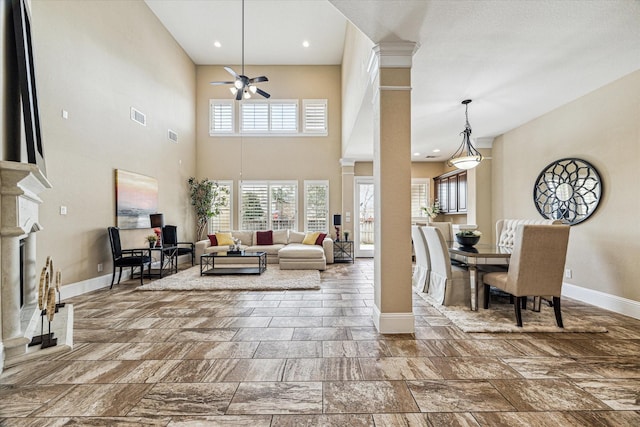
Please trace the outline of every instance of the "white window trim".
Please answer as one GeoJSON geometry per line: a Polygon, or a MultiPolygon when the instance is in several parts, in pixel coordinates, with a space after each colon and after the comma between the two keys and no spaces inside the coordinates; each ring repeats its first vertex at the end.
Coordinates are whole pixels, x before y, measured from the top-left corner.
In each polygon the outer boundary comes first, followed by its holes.
{"type": "MultiPolygon", "coordinates": [[[[228,199],[230,215],[229,224],[229,229],[232,230],[234,229],[234,205],[233,201],[234,191],[234,180],[214,180],[221,186],[229,186],[229,199],[228,199]]],[[[212,230],[211,227],[211,220],[210,220],[207,227],[210,233],[218,231],[223,231],[221,230],[212,230]]]]}
{"type": "Polygon", "coordinates": [[[236,134],[236,128],[237,130],[236,121],[236,110],[235,105],[233,100],[217,99],[209,99],[209,132],[210,136],[231,135],[236,134]],[[231,120],[232,128],[230,131],[220,130],[214,130],[213,110],[215,105],[231,105],[231,120]]]}
{"type": "Polygon", "coordinates": [[[302,110],[302,118],[303,122],[302,129],[304,134],[310,136],[312,135],[317,136],[328,136],[328,99],[303,99],[302,102],[303,106],[302,110]],[[311,104],[324,104],[324,129],[318,130],[308,129],[307,124],[308,115],[307,112],[307,106],[311,104]]]}
{"type": "Polygon", "coordinates": [[[329,233],[330,223],[329,207],[330,205],[330,189],[328,180],[305,180],[303,186],[304,184],[304,204],[303,219],[305,230],[303,231],[310,231],[307,228],[307,221],[308,217],[307,212],[308,190],[308,186],[317,186],[322,185],[326,187],[327,199],[327,207],[326,220],[327,228],[326,232],[329,233]]]}
{"type": "MultiPolygon", "coordinates": [[[[422,185],[422,184],[426,185],[426,195],[427,199],[426,203],[429,204],[431,203],[431,197],[430,178],[412,178],[411,183],[413,185],[422,185]]],[[[412,216],[412,220],[422,220],[428,217],[424,211],[420,211],[418,216],[412,216]]]]}
{"type": "Polygon", "coordinates": [[[271,206],[272,202],[272,197],[271,192],[272,186],[281,185],[290,185],[295,186],[294,197],[295,195],[294,207],[295,205],[295,211],[293,219],[294,224],[292,230],[297,230],[299,226],[299,212],[298,207],[299,199],[298,195],[299,191],[299,184],[297,180],[249,180],[245,181],[240,181],[239,186],[239,197],[238,201],[239,211],[239,225],[242,226],[242,217],[243,195],[243,186],[254,186],[267,185],[267,229],[273,229],[273,214],[271,206]]]}

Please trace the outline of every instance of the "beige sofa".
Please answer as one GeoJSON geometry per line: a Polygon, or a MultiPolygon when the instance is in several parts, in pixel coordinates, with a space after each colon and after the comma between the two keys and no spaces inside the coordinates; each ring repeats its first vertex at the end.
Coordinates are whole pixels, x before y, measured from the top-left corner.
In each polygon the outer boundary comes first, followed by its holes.
{"type": "MultiPolygon", "coordinates": [[[[240,249],[250,252],[261,251],[266,252],[268,264],[279,264],[280,269],[310,269],[325,270],[327,264],[333,264],[333,240],[327,235],[321,245],[308,245],[302,243],[306,234],[301,232],[286,230],[273,230],[273,245],[258,245],[256,231],[231,230],[232,237],[240,240],[240,249]]],[[[229,248],[227,245],[219,246],[211,246],[210,239],[195,242],[196,262],[200,262],[201,255],[210,253],[227,252],[229,248]]],[[[226,261],[230,263],[238,261],[233,259],[227,260],[222,259],[216,262],[224,263],[226,261]]]]}

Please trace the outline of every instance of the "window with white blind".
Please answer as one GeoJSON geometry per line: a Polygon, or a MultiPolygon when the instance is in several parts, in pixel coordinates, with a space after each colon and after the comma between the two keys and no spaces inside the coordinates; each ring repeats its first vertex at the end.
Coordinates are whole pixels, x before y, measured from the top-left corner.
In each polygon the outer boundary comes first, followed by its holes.
{"type": "Polygon", "coordinates": [[[232,209],[233,205],[233,181],[217,181],[219,187],[224,188],[228,191],[227,202],[224,206],[220,207],[220,214],[209,219],[209,234],[213,234],[219,231],[227,231],[233,229],[233,221],[232,223],[233,213],[232,209]]]}
{"type": "Polygon", "coordinates": [[[329,181],[304,181],[304,231],[314,231],[329,232],[329,181]]]}
{"type": "Polygon", "coordinates": [[[280,132],[297,132],[298,128],[297,124],[298,120],[298,104],[296,100],[290,101],[274,101],[270,102],[271,115],[270,120],[271,128],[270,130],[277,133],[280,132]]]}
{"type": "Polygon", "coordinates": [[[233,100],[218,100],[212,99],[210,102],[210,134],[233,134],[235,131],[234,123],[235,123],[233,100]]]}
{"type": "Polygon", "coordinates": [[[297,229],[297,181],[289,181],[276,182],[270,181],[243,181],[240,185],[240,228],[244,230],[264,230],[297,229]]]}
{"type": "Polygon", "coordinates": [[[251,136],[298,136],[302,135],[311,136],[328,136],[328,101],[324,99],[302,99],[302,114],[300,113],[299,100],[295,99],[250,99],[239,101],[224,99],[210,99],[210,136],[218,136],[223,134],[251,136]]]}
{"type": "Polygon", "coordinates": [[[327,99],[303,99],[303,132],[309,134],[328,135],[327,116],[327,99]]]}
{"type": "Polygon", "coordinates": [[[411,190],[411,214],[412,218],[423,218],[428,217],[421,208],[429,206],[429,179],[412,179],[411,190]]]}

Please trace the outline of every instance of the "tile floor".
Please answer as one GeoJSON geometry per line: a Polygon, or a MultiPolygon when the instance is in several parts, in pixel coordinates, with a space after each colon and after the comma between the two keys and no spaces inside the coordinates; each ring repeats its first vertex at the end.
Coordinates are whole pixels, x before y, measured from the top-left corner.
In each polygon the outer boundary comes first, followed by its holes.
{"type": "Polygon", "coordinates": [[[95,425],[138,425],[183,426],[191,425],[312,426],[640,426],[640,321],[568,300],[563,303],[564,316],[588,316],[609,328],[607,334],[465,334],[417,296],[414,301],[416,332],[411,335],[379,335],[371,321],[373,261],[360,259],[354,264],[333,265],[323,274],[321,291],[229,292],[136,292],[137,280],[75,298],[75,347],[71,353],[6,369],[0,378],[0,425],[22,426],[95,425]]]}

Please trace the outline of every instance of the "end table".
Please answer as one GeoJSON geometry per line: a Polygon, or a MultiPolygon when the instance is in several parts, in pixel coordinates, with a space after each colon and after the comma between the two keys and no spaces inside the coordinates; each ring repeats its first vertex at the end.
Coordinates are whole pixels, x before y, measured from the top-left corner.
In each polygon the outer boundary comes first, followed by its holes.
{"type": "Polygon", "coordinates": [[[334,241],[333,245],[334,263],[344,262],[349,262],[353,263],[355,258],[354,253],[354,242],[350,240],[342,240],[338,241],[334,241]]]}

